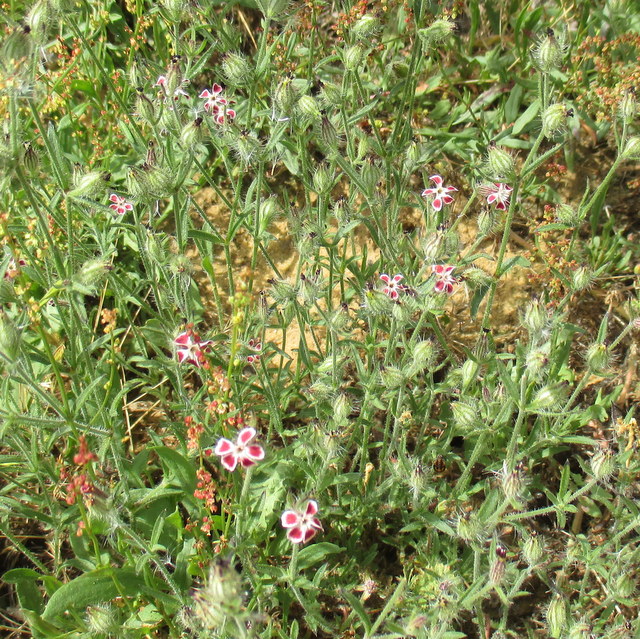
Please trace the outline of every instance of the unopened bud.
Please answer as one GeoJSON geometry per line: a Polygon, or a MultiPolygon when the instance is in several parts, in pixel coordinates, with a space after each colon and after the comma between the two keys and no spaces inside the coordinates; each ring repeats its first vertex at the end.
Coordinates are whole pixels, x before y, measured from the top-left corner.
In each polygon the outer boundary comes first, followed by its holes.
{"type": "Polygon", "coordinates": [[[31,36],[38,40],[44,36],[50,25],[52,17],[51,7],[48,0],[40,0],[33,5],[26,18],[25,23],[29,26],[30,30],[31,36]]]}
{"type": "Polygon", "coordinates": [[[338,85],[328,82],[322,82],[322,89],[320,94],[323,102],[326,106],[332,106],[337,107],[342,105],[344,101],[342,90],[338,85]]]}
{"type": "Polygon", "coordinates": [[[222,71],[228,83],[240,87],[250,85],[253,79],[253,72],[251,67],[245,56],[237,53],[229,53],[224,59],[222,65],[222,71]]]}
{"type": "Polygon", "coordinates": [[[365,50],[359,43],[350,47],[345,51],[343,56],[344,66],[347,71],[356,71],[361,65],[365,55],[365,50]]]}
{"type": "Polygon", "coordinates": [[[503,463],[503,467],[502,471],[499,475],[501,480],[501,487],[506,498],[513,504],[517,504],[521,503],[524,490],[526,486],[526,479],[524,475],[524,467],[522,463],[518,463],[513,470],[509,470],[506,460],[503,463]]]}
{"type": "Polygon", "coordinates": [[[437,352],[436,348],[432,341],[428,340],[423,340],[416,343],[412,350],[413,358],[412,367],[417,371],[421,371],[432,366],[433,366],[437,352]]]}
{"type": "Polygon", "coordinates": [[[615,471],[615,460],[612,451],[608,448],[604,449],[600,449],[592,456],[590,465],[593,476],[596,480],[606,482],[615,471]]]}
{"type": "Polygon", "coordinates": [[[74,277],[71,283],[73,289],[85,294],[91,294],[95,291],[96,287],[103,279],[111,268],[110,264],[104,259],[97,258],[85,262],[78,273],[74,277]]]}
{"type": "Polygon", "coordinates": [[[532,341],[539,341],[542,333],[547,326],[548,322],[548,315],[542,303],[539,299],[533,299],[525,308],[525,310],[521,320],[522,324],[529,334],[532,341]]]}
{"type": "Polygon", "coordinates": [[[538,45],[533,52],[533,57],[535,65],[544,73],[549,73],[554,70],[559,68],[562,63],[563,53],[563,49],[562,45],[558,40],[552,30],[548,29],[547,33],[540,41],[538,45]]]}
{"type": "Polygon", "coordinates": [[[551,386],[547,385],[538,390],[533,399],[530,405],[531,412],[542,412],[554,409],[558,407],[562,399],[562,394],[559,386],[551,386]]]}
{"type": "Polygon", "coordinates": [[[579,291],[583,291],[591,287],[595,279],[595,278],[591,270],[585,267],[580,267],[573,272],[572,281],[572,290],[577,292],[579,291]]]}
{"type": "Polygon", "coordinates": [[[183,127],[180,138],[181,144],[187,149],[191,149],[203,140],[204,134],[202,126],[203,120],[201,117],[197,117],[197,118],[183,127]]]}
{"type": "Polygon", "coordinates": [[[284,280],[279,279],[277,280],[270,280],[269,282],[272,286],[272,296],[277,304],[287,304],[295,301],[297,297],[297,291],[290,283],[284,280]]]}
{"type": "Polygon", "coordinates": [[[67,195],[72,198],[91,199],[99,199],[106,189],[106,183],[110,178],[110,174],[97,171],[93,171],[85,174],[80,174],[76,172],[74,176],[74,187],[67,195]]]}
{"type": "Polygon", "coordinates": [[[561,104],[553,104],[546,109],[542,115],[542,132],[545,137],[550,138],[564,129],[566,123],[567,115],[566,107],[561,104]]]}
{"type": "Polygon", "coordinates": [[[567,622],[567,618],[566,603],[564,597],[559,594],[553,595],[553,597],[548,607],[546,615],[549,633],[555,639],[561,637],[567,622]]]}
{"type": "Polygon", "coordinates": [[[606,372],[611,366],[613,357],[610,348],[601,342],[597,342],[590,345],[587,349],[585,360],[590,370],[598,372],[606,372]]]}
{"type": "Polygon", "coordinates": [[[549,353],[548,342],[547,344],[533,350],[526,355],[525,366],[530,379],[536,379],[544,370],[549,362],[549,353]]]}
{"type": "Polygon", "coordinates": [[[477,267],[470,267],[465,270],[463,274],[465,282],[473,289],[488,287],[492,280],[491,276],[482,269],[477,267]]]}
{"type": "Polygon", "coordinates": [[[331,189],[333,187],[334,181],[333,177],[325,164],[320,164],[317,168],[313,176],[313,186],[315,191],[320,195],[326,195],[331,189]]]}
{"type": "Polygon", "coordinates": [[[628,571],[625,571],[620,574],[615,581],[614,588],[614,594],[617,598],[628,599],[636,592],[637,582],[631,570],[628,571]]]}
{"type": "Polygon", "coordinates": [[[320,136],[321,140],[328,150],[333,151],[337,150],[339,143],[339,138],[335,127],[327,116],[323,115],[321,120],[320,131],[320,136]]]}
{"type": "Polygon", "coordinates": [[[368,41],[375,36],[379,29],[380,25],[379,19],[371,15],[365,14],[352,26],[352,33],[357,41],[368,41]]]}
{"type": "Polygon", "coordinates": [[[478,423],[478,410],[477,406],[471,398],[450,403],[451,404],[451,408],[456,426],[463,431],[469,431],[476,427],[478,423]]]}
{"type": "Polygon", "coordinates": [[[333,419],[338,424],[345,424],[347,417],[352,413],[352,404],[347,393],[340,393],[333,403],[333,419]]]}
{"type": "Polygon", "coordinates": [[[498,546],[496,549],[496,556],[490,567],[489,574],[489,580],[492,585],[499,585],[502,581],[504,577],[506,565],[506,560],[507,550],[502,546],[498,546]]]}
{"type": "Polygon", "coordinates": [[[87,629],[92,636],[113,636],[118,634],[121,627],[121,623],[116,612],[111,604],[105,604],[87,607],[85,617],[87,629]]]}
{"type": "Polygon", "coordinates": [[[25,169],[30,173],[35,171],[38,167],[38,156],[35,150],[31,144],[26,141],[23,145],[23,154],[22,158],[25,169]]]}
{"type": "Polygon", "coordinates": [[[383,385],[388,389],[398,389],[406,383],[406,379],[402,370],[393,366],[384,366],[380,371],[380,378],[383,385]]]}
{"type": "Polygon", "coordinates": [[[635,119],[638,110],[638,106],[635,91],[628,89],[620,102],[618,111],[620,119],[627,124],[631,124],[635,119]]]}
{"type": "Polygon", "coordinates": [[[293,84],[293,79],[289,76],[285,76],[279,83],[276,88],[273,95],[273,103],[275,112],[284,117],[290,117],[293,111],[298,98],[298,94],[293,84]]]}
{"type": "Polygon", "coordinates": [[[568,204],[559,204],[555,211],[557,221],[568,226],[577,226],[584,219],[585,215],[576,210],[568,204]]]}
{"type": "Polygon", "coordinates": [[[503,179],[512,180],[515,173],[515,162],[513,157],[510,153],[492,143],[489,147],[485,169],[487,176],[495,180],[499,180],[503,179]]]}
{"type": "Polygon", "coordinates": [[[542,561],[545,555],[545,551],[543,539],[537,534],[532,533],[525,541],[522,548],[522,555],[530,567],[535,567],[542,561]]]}
{"type": "Polygon", "coordinates": [[[444,19],[438,19],[428,27],[418,31],[418,35],[426,47],[431,47],[444,41],[455,31],[455,23],[452,21],[444,19]]]}
{"type": "Polygon", "coordinates": [[[465,389],[478,380],[478,371],[479,367],[477,362],[471,359],[467,359],[461,368],[461,381],[463,389],[465,389]]]}
{"type": "Polygon", "coordinates": [[[501,225],[501,221],[498,209],[491,207],[483,207],[478,217],[477,223],[478,227],[479,235],[482,236],[492,235],[498,231],[501,225]]]}
{"type": "Polygon", "coordinates": [[[640,159],[640,136],[636,136],[629,139],[620,155],[621,159],[628,160],[636,160],[640,159]]]}
{"type": "Polygon", "coordinates": [[[314,122],[321,119],[321,112],[317,102],[312,96],[304,95],[298,101],[297,107],[301,115],[305,116],[314,122]]]}

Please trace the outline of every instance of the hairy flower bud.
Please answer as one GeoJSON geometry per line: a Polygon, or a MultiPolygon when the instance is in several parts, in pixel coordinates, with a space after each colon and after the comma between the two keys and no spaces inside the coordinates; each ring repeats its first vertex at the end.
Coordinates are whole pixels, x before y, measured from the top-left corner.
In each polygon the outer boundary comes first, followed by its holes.
{"type": "Polygon", "coordinates": [[[366,14],[356,21],[351,30],[352,33],[356,40],[361,41],[370,41],[377,33],[379,31],[380,23],[379,19],[371,15],[366,14]]]}
{"type": "Polygon", "coordinates": [[[530,410],[533,412],[540,412],[551,411],[559,407],[562,400],[563,394],[560,386],[553,386],[547,385],[538,390],[529,406],[530,410]]]}
{"type": "Polygon", "coordinates": [[[530,336],[530,340],[537,343],[542,336],[543,331],[547,328],[548,322],[548,315],[542,302],[538,299],[534,299],[526,306],[520,322],[528,332],[530,336]]]}
{"type": "Polygon", "coordinates": [[[74,188],[68,193],[68,197],[73,198],[94,200],[99,199],[106,189],[107,182],[110,178],[110,174],[97,171],[93,171],[88,173],[82,174],[77,171],[74,176],[74,188]]]}
{"type": "Polygon", "coordinates": [[[596,480],[606,482],[615,471],[615,460],[612,451],[608,448],[604,449],[599,449],[591,458],[590,465],[593,476],[596,480]]]}
{"type": "Polygon", "coordinates": [[[542,131],[544,136],[548,138],[552,137],[557,133],[562,131],[565,127],[567,116],[567,111],[565,106],[561,104],[553,104],[546,109],[542,115],[542,131]]]}
{"type": "Polygon", "coordinates": [[[619,116],[623,123],[630,124],[634,121],[638,111],[638,106],[635,91],[631,90],[627,90],[619,104],[618,112],[619,116]]]}
{"type": "Polygon", "coordinates": [[[585,359],[590,370],[598,372],[606,372],[611,366],[613,357],[610,348],[601,342],[596,342],[588,346],[585,359]]]}
{"type": "Polygon", "coordinates": [[[97,258],[89,260],[84,263],[79,271],[73,278],[71,282],[71,288],[81,293],[89,295],[95,293],[96,289],[111,268],[109,262],[103,259],[97,258]]]}
{"type": "Polygon", "coordinates": [[[462,431],[469,431],[475,428],[478,424],[478,408],[476,402],[471,398],[466,399],[450,403],[455,425],[462,431]]]}
{"type": "Polygon", "coordinates": [[[640,136],[636,136],[629,139],[626,144],[620,155],[621,159],[628,160],[636,160],[640,159],[640,136]]]}
{"type": "Polygon", "coordinates": [[[326,147],[329,152],[334,152],[337,150],[339,143],[339,137],[336,128],[327,116],[323,115],[321,119],[320,130],[320,138],[322,142],[326,147]]]}
{"type": "Polygon", "coordinates": [[[321,118],[321,111],[315,98],[308,95],[304,95],[298,100],[297,107],[300,114],[313,122],[319,121],[321,118]]]}
{"type": "Polygon", "coordinates": [[[244,55],[236,53],[229,53],[224,59],[222,65],[222,72],[229,84],[241,87],[250,85],[253,80],[253,71],[249,63],[244,55]]]}
{"type": "Polygon", "coordinates": [[[194,146],[202,142],[204,138],[204,132],[202,127],[203,119],[200,117],[197,118],[183,127],[180,137],[181,144],[187,149],[193,149],[194,146]]]}
{"type": "Polygon", "coordinates": [[[351,414],[353,406],[349,396],[345,393],[340,393],[335,399],[333,403],[333,418],[336,423],[342,425],[346,423],[347,417],[351,414]]]}
{"type": "Polygon", "coordinates": [[[522,553],[523,557],[530,567],[535,567],[543,560],[545,553],[544,541],[538,534],[534,532],[524,542],[522,549],[522,553]]]}
{"type": "Polygon", "coordinates": [[[347,71],[356,71],[362,63],[365,55],[365,51],[362,45],[357,44],[348,48],[343,55],[344,66],[347,71]]]}
{"type": "Polygon", "coordinates": [[[85,620],[87,625],[87,629],[92,636],[116,636],[121,628],[121,621],[118,614],[111,604],[108,603],[87,607],[85,615],[85,620]]]}
{"type": "Polygon", "coordinates": [[[477,222],[479,234],[481,236],[493,235],[495,233],[500,229],[501,223],[501,219],[499,214],[499,210],[493,207],[483,207],[478,217],[477,222]]]}
{"type": "Polygon", "coordinates": [[[313,189],[320,195],[327,195],[332,188],[334,183],[334,176],[330,173],[326,164],[319,164],[313,176],[313,189]]]}
{"type": "Polygon", "coordinates": [[[496,556],[490,567],[489,574],[489,580],[492,585],[499,585],[504,578],[506,566],[506,556],[507,552],[505,548],[499,545],[496,549],[496,556]]]}
{"type": "Polygon", "coordinates": [[[562,44],[556,37],[552,29],[548,29],[546,35],[542,37],[539,43],[533,52],[533,60],[535,65],[544,73],[549,73],[554,70],[559,68],[562,63],[564,53],[562,44]]]}
{"type": "Polygon", "coordinates": [[[567,623],[567,617],[566,602],[564,598],[561,594],[555,594],[552,598],[547,609],[546,616],[549,633],[555,639],[560,638],[562,635],[567,623]]]}
{"type": "Polygon", "coordinates": [[[328,106],[338,107],[342,105],[344,101],[342,90],[338,85],[328,82],[322,82],[322,88],[320,94],[321,99],[324,105],[328,106]]]}
{"type": "Polygon", "coordinates": [[[585,267],[580,267],[573,272],[572,281],[572,290],[577,292],[579,291],[583,291],[591,287],[595,279],[595,278],[591,270],[585,267]]]}
{"type": "Polygon", "coordinates": [[[380,378],[384,387],[391,390],[399,388],[406,383],[406,379],[402,370],[393,366],[383,366],[380,371],[380,378]]]}
{"type": "Polygon", "coordinates": [[[515,162],[513,156],[508,152],[492,143],[489,147],[484,171],[490,179],[497,180],[505,180],[512,181],[515,174],[515,162]]]}
{"type": "Polygon", "coordinates": [[[561,204],[556,207],[555,213],[557,221],[562,224],[573,227],[576,226],[582,222],[585,216],[586,212],[581,213],[570,206],[566,204],[561,204]]]}
{"type": "Polygon", "coordinates": [[[418,30],[418,35],[426,47],[431,47],[444,41],[455,31],[455,24],[453,21],[445,19],[438,19],[432,23],[429,27],[418,30]]]}

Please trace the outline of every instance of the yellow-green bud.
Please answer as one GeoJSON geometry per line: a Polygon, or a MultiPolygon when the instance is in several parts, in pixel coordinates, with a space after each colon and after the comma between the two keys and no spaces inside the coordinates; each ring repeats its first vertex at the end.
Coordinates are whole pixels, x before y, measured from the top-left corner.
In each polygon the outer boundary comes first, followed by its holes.
{"type": "Polygon", "coordinates": [[[34,4],[26,18],[25,22],[30,28],[32,37],[39,40],[46,32],[50,25],[52,17],[51,7],[48,0],[40,0],[34,4]]]}
{"type": "Polygon", "coordinates": [[[120,626],[120,621],[111,603],[98,605],[87,607],[85,615],[87,629],[92,636],[111,636],[119,634],[120,626]]]}
{"type": "Polygon", "coordinates": [[[515,162],[513,156],[507,151],[492,144],[489,147],[485,171],[490,178],[496,180],[505,179],[509,180],[513,179],[515,171],[515,162]]]}
{"type": "Polygon", "coordinates": [[[454,421],[457,427],[464,431],[468,431],[474,428],[478,423],[478,411],[477,406],[472,399],[467,399],[454,402],[451,403],[451,408],[453,415],[454,421]]]}
{"type": "Polygon", "coordinates": [[[418,35],[426,47],[431,47],[444,41],[455,31],[455,23],[452,21],[444,19],[438,19],[428,27],[418,31],[418,35]]]}
{"type": "Polygon", "coordinates": [[[584,218],[584,214],[581,214],[567,204],[561,204],[557,206],[555,213],[557,221],[568,226],[577,226],[584,218]]]}
{"type": "Polygon", "coordinates": [[[28,141],[23,144],[23,156],[22,158],[25,169],[30,173],[35,171],[38,167],[38,155],[33,147],[28,141]]]}
{"type": "Polygon", "coordinates": [[[359,43],[348,48],[344,53],[344,66],[347,71],[356,71],[362,63],[365,53],[364,49],[359,43]]]}
{"type": "Polygon", "coordinates": [[[233,53],[229,53],[224,59],[222,65],[222,71],[227,81],[231,84],[237,86],[247,86],[253,81],[253,72],[251,66],[244,55],[233,53]]]}
{"type": "Polygon", "coordinates": [[[542,115],[542,131],[546,138],[551,138],[555,134],[563,130],[565,126],[567,117],[567,112],[565,106],[561,104],[553,104],[546,109],[542,115]]]}
{"type": "Polygon", "coordinates": [[[566,603],[564,597],[559,594],[553,595],[553,597],[548,607],[546,615],[549,633],[555,639],[561,637],[567,622],[567,616],[566,603]]]}
{"type": "Polygon", "coordinates": [[[388,389],[395,389],[404,385],[406,381],[405,375],[401,369],[393,366],[386,366],[380,369],[380,376],[382,384],[388,389]]]}
{"type": "Polygon", "coordinates": [[[478,217],[477,223],[480,236],[485,236],[492,235],[498,231],[501,225],[501,219],[497,209],[493,207],[483,207],[478,217]]]}
{"type": "Polygon", "coordinates": [[[599,449],[591,458],[591,471],[595,479],[599,481],[607,481],[615,471],[615,460],[612,451],[608,449],[599,449]]]}
{"type": "Polygon", "coordinates": [[[335,399],[333,403],[333,419],[338,424],[344,424],[347,418],[350,414],[352,410],[352,404],[348,395],[344,393],[340,393],[335,399]]]}
{"type": "Polygon", "coordinates": [[[379,31],[380,21],[376,17],[369,15],[364,15],[352,26],[352,33],[357,40],[362,41],[368,41],[379,31]]]}
{"type": "Polygon", "coordinates": [[[95,291],[97,286],[103,279],[111,268],[110,264],[105,259],[96,258],[85,262],[78,273],[72,278],[72,287],[82,293],[87,294],[91,294],[95,291]]]}
{"type": "Polygon", "coordinates": [[[98,199],[104,192],[106,187],[106,183],[110,178],[110,174],[97,171],[93,171],[85,174],[76,173],[74,176],[74,188],[68,193],[68,197],[74,198],[91,199],[98,199]]]}
{"type": "Polygon", "coordinates": [[[479,368],[478,363],[471,359],[466,360],[461,369],[461,377],[463,390],[474,382],[478,380],[478,370],[479,368]]]}
{"type": "Polygon", "coordinates": [[[341,106],[343,103],[343,94],[341,89],[338,85],[328,82],[323,82],[322,85],[321,96],[323,103],[327,106],[341,106]]]}
{"type": "Polygon", "coordinates": [[[539,299],[534,299],[526,306],[521,320],[522,324],[528,332],[533,340],[537,341],[541,336],[542,331],[546,328],[548,321],[548,315],[542,303],[539,299]]]}
{"type": "Polygon", "coordinates": [[[623,160],[636,160],[640,159],[640,136],[636,136],[629,139],[626,144],[620,156],[623,160]]]}
{"type": "Polygon", "coordinates": [[[533,400],[530,405],[530,409],[534,412],[552,410],[558,407],[562,397],[559,387],[549,386],[548,385],[541,388],[534,396],[533,400]]]}
{"type": "Polygon", "coordinates": [[[300,114],[308,118],[313,121],[318,121],[321,117],[321,112],[316,100],[312,96],[304,95],[298,101],[297,106],[300,114]]]}
{"type": "Polygon", "coordinates": [[[548,73],[559,68],[562,62],[563,54],[563,47],[556,37],[551,29],[548,29],[547,34],[541,40],[538,45],[534,50],[533,57],[535,65],[544,73],[548,73]]]}
{"type": "Polygon", "coordinates": [[[540,563],[544,557],[545,551],[543,539],[538,534],[533,534],[525,540],[522,549],[523,557],[530,567],[534,567],[540,563]]]}
{"type": "Polygon", "coordinates": [[[186,149],[190,149],[203,140],[204,136],[204,132],[202,126],[203,119],[200,117],[197,118],[183,127],[180,138],[181,143],[186,149]]]}
{"type": "Polygon", "coordinates": [[[313,186],[315,191],[320,195],[325,195],[330,191],[334,184],[334,180],[327,167],[325,164],[320,164],[313,175],[313,186]]]}
{"type": "Polygon", "coordinates": [[[591,270],[585,267],[580,267],[573,272],[572,281],[572,290],[577,291],[582,291],[588,289],[593,283],[595,278],[591,270]]]}
{"type": "Polygon", "coordinates": [[[586,356],[586,362],[588,366],[592,371],[601,372],[605,372],[611,367],[612,361],[612,354],[610,348],[604,344],[599,342],[591,344],[587,349],[586,356]]]}
{"type": "Polygon", "coordinates": [[[620,102],[618,112],[619,112],[619,116],[623,123],[630,124],[634,121],[638,111],[638,107],[635,92],[628,89],[620,102]]]}

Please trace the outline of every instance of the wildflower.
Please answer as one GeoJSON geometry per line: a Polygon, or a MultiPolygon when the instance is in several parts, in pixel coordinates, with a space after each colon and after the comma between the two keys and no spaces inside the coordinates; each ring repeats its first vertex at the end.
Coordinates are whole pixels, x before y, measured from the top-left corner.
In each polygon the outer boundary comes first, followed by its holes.
{"type": "Polygon", "coordinates": [[[494,184],[480,186],[478,190],[487,199],[487,203],[490,204],[496,203],[496,208],[502,210],[506,210],[509,204],[510,195],[513,189],[506,184],[500,183],[492,183],[494,184]]]}
{"type": "MultiPolygon", "coordinates": [[[[153,87],[162,87],[166,93],[168,89],[168,81],[166,76],[160,75],[153,87]]],[[[181,88],[181,84],[173,90],[174,100],[177,100],[181,95],[184,96],[189,97],[189,94],[181,88]]]]}
{"type": "Polygon", "coordinates": [[[79,449],[75,456],[74,454],[73,460],[75,464],[80,466],[85,465],[93,461],[97,461],[98,457],[94,453],[90,451],[86,439],[84,435],[80,435],[79,440],[79,449]]]}
{"type": "Polygon", "coordinates": [[[443,204],[449,204],[453,202],[453,197],[449,193],[457,191],[456,187],[448,186],[443,186],[443,178],[437,174],[428,178],[437,185],[433,188],[427,188],[422,193],[422,197],[433,196],[432,206],[436,212],[442,209],[443,204]]]}
{"type": "Polygon", "coordinates": [[[404,276],[400,274],[396,274],[393,278],[386,274],[381,274],[380,279],[385,283],[385,287],[383,289],[383,293],[387,295],[390,299],[395,300],[399,297],[399,291],[404,290],[404,285],[399,284],[404,278],[404,276]]]}
{"type": "Polygon", "coordinates": [[[252,350],[256,352],[248,355],[246,359],[249,364],[257,363],[260,359],[260,353],[262,349],[262,343],[256,339],[251,338],[248,342],[247,347],[252,350]]]}
{"type": "Polygon", "coordinates": [[[319,531],[323,530],[322,525],[316,515],[318,511],[318,506],[317,502],[313,500],[308,500],[304,513],[299,511],[289,510],[283,512],[281,518],[282,526],[287,529],[287,537],[291,542],[296,544],[308,541],[319,531]]]}
{"type": "Polygon", "coordinates": [[[128,211],[133,211],[133,204],[127,201],[125,197],[119,196],[116,194],[110,194],[109,200],[113,203],[108,206],[113,210],[119,215],[124,215],[128,211]]]}
{"type": "Polygon", "coordinates": [[[206,89],[202,91],[199,97],[205,99],[204,107],[205,111],[210,112],[218,124],[224,124],[227,118],[230,120],[235,119],[236,113],[233,109],[228,108],[229,102],[226,98],[222,97],[223,88],[220,84],[214,83],[211,90],[206,89]]]}
{"type": "Polygon", "coordinates": [[[211,340],[201,341],[197,333],[194,333],[191,329],[187,329],[175,338],[174,343],[177,349],[177,354],[179,363],[186,361],[190,361],[199,367],[205,362],[204,351],[207,346],[212,343],[211,340]]]}
{"type": "Polygon", "coordinates": [[[229,471],[234,471],[238,463],[245,468],[252,466],[258,461],[264,459],[265,454],[264,450],[261,446],[254,444],[250,444],[256,436],[256,430],[251,427],[246,427],[239,432],[236,444],[225,438],[221,438],[215,446],[214,453],[220,456],[222,465],[229,471]]]}
{"type": "Polygon", "coordinates": [[[436,280],[434,288],[436,292],[444,292],[450,295],[452,294],[457,280],[451,274],[455,267],[447,265],[432,265],[432,273],[436,275],[436,280]]]}

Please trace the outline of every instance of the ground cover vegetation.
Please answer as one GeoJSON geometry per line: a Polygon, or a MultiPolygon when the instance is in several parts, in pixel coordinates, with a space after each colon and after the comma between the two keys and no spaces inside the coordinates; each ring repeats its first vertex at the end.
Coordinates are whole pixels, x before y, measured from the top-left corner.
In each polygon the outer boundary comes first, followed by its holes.
{"type": "Polygon", "coordinates": [[[8,637],[396,638],[633,637],[638,633],[640,431],[633,413],[638,400],[640,144],[637,99],[640,16],[636,2],[571,0],[498,2],[215,0],[10,0],[1,6],[0,145],[0,514],[2,634],[8,637]]]}

